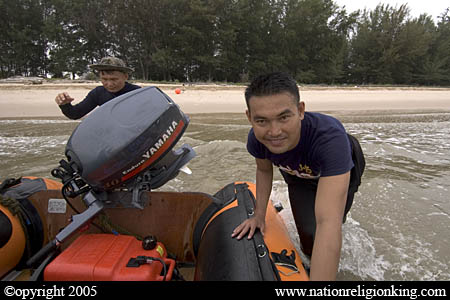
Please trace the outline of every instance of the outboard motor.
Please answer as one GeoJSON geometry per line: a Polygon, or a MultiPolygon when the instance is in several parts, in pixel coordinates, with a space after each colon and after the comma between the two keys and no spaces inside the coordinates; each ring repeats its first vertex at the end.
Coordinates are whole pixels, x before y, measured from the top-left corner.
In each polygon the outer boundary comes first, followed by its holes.
{"type": "Polygon", "coordinates": [[[170,179],[174,177],[174,173],[187,162],[193,152],[191,148],[185,145],[177,152],[171,152],[171,150],[181,137],[190,121],[169,97],[156,87],[149,87],[136,90],[112,100],[93,112],[74,131],[68,142],[66,149],[66,155],[69,161],[74,163],[80,176],[93,188],[99,190],[109,190],[126,185],[134,180],[145,170],[149,170],[151,188],[158,188],[170,179]],[[163,162],[165,155],[171,154],[169,159],[163,162]],[[175,163],[176,168],[170,167],[175,163]]]}
{"type": "Polygon", "coordinates": [[[126,188],[134,192],[133,203],[135,207],[142,208],[143,204],[138,203],[137,193],[142,190],[149,190],[158,188],[177,175],[179,170],[196,154],[188,144],[175,151],[171,150],[181,137],[188,125],[189,119],[169,97],[159,89],[155,87],[148,87],[133,91],[112,100],[92,112],[74,131],[68,142],[66,149],[66,155],[72,167],[88,185],[97,191],[111,191],[118,188],[126,188]]]}
{"type": "Polygon", "coordinates": [[[32,266],[79,228],[92,218],[105,207],[112,207],[120,205],[124,207],[144,208],[146,201],[141,199],[141,192],[158,188],[177,175],[180,169],[196,156],[194,150],[186,144],[176,150],[172,150],[181,137],[188,125],[189,119],[169,97],[155,86],[138,89],[113,99],[96,109],[78,125],[68,141],[65,152],[67,159],[60,162],[60,166],[52,171],[52,175],[61,179],[64,185],[62,191],[64,197],[74,197],[84,193],[83,200],[88,208],[84,212],[74,216],[72,222],[59,233],[54,240],[43,248],[26,263],[32,266]],[[131,203],[125,203],[121,200],[115,201],[112,192],[119,189],[133,192],[131,203]]]}

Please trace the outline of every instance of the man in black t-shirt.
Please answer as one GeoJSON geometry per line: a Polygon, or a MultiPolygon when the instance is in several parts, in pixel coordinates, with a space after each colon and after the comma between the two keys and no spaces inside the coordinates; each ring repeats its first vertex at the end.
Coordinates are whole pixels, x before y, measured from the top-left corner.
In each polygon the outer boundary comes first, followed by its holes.
{"type": "Polygon", "coordinates": [[[266,210],[272,187],[273,173],[273,165],[279,168],[288,186],[289,198],[294,218],[299,235],[303,252],[311,258],[310,275],[311,280],[335,280],[339,264],[342,239],[341,227],[352,204],[354,195],[358,188],[365,164],[363,153],[357,140],[346,133],[345,128],[336,118],[319,113],[305,112],[305,103],[300,101],[298,87],[294,79],[285,73],[273,73],[258,77],[246,88],[245,95],[247,106],[247,116],[252,126],[248,136],[247,149],[256,160],[256,206],[254,216],[244,221],[233,231],[232,236],[240,239],[248,234],[247,238],[252,238],[256,229],[264,231],[266,210]]]}
{"type": "Polygon", "coordinates": [[[101,60],[99,64],[89,65],[100,78],[102,85],[95,88],[89,92],[85,99],[76,105],[72,105],[71,102],[75,100],[66,92],[61,93],[56,96],[55,101],[59,106],[64,115],[71,119],[80,119],[98,106],[102,105],[110,100],[133,90],[140,88],[140,86],[134,85],[127,82],[129,74],[134,70],[125,65],[125,64],[121,59],[113,57],[106,57],[101,60]]]}

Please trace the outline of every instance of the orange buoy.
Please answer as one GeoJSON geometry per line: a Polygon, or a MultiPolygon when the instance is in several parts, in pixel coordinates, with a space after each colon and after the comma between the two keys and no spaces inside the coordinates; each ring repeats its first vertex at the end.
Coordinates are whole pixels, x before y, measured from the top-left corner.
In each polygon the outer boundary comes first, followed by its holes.
{"type": "Polygon", "coordinates": [[[11,178],[11,183],[2,186],[0,193],[1,200],[0,205],[0,279],[18,265],[25,259],[37,252],[47,241],[47,226],[45,218],[45,211],[40,207],[39,198],[33,198],[33,195],[45,190],[59,190],[63,184],[50,179],[33,177],[22,177],[18,180],[11,178]]]}
{"type": "Polygon", "coordinates": [[[16,266],[20,261],[22,257],[25,250],[26,242],[26,238],[22,226],[18,217],[13,215],[6,207],[0,205],[0,222],[2,227],[0,241],[1,239],[0,256],[0,278],[3,276],[16,266]]]}

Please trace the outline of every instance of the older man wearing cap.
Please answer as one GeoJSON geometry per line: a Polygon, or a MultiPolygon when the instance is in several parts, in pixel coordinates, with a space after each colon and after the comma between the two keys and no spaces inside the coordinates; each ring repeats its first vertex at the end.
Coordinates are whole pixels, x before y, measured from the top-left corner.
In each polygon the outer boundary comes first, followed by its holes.
{"type": "Polygon", "coordinates": [[[80,119],[97,107],[116,97],[141,87],[127,82],[129,73],[130,73],[134,70],[126,66],[124,62],[121,59],[113,57],[106,57],[101,60],[99,64],[94,64],[89,66],[100,78],[102,85],[97,87],[90,91],[86,97],[80,103],[73,105],[70,103],[75,100],[66,92],[61,93],[56,96],[55,101],[59,106],[64,115],[71,119],[80,119]]]}

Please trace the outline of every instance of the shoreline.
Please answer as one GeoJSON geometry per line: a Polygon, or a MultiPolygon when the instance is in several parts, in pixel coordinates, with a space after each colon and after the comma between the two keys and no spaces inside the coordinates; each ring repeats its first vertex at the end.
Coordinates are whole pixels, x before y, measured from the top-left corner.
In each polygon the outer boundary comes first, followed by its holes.
{"type": "MultiPolygon", "coordinates": [[[[57,80],[53,82],[47,81],[40,83],[27,82],[27,81],[14,82],[2,81],[0,79],[0,91],[5,90],[20,90],[65,88],[74,89],[92,89],[97,86],[101,85],[101,81],[94,81],[82,80],[78,81],[62,80],[57,80]]],[[[440,86],[413,86],[391,85],[342,85],[298,84],[300,91],[325,90],[415,90],[438,91],[450,91],[450,87],[440,86]]],[[[128,82],[144,87],[151,86],[156,86],[164,88],[183,88],[193,90],[244,90],[246,86],[245,84],[196,83],[170,83],[148,82],[129,80],[128,82]]]]}
{"type": "MultiPolygon", "coordinates": [[[[450,112],[450,88],[424,87],[355,87],[317,86],[299,86],[301,100],[305,102],[307,111],[330,112],[328,111],[361,113],[366,112],[406,111],[423,112],[450,112]]],[[[64,117],[53,99],[61,92],[67,92],[76,99],[74,104],[82,100],[92,88],[99,86],[100,82],[66,83],[25,84],[21,83],[0,83],[0,118],[45,117],[64,117]]],[[[181,84],[159,84],[135,82],[130,81],[143,87],[152,86],[157,86],[178,104],[183,112],[188,114],[203,113],[245,113],[246,107],[244,96],[245,86],[206,84],[185,85],[181,84]],[[182,90],[181,94],[175,94],[176,87],[182,90]]]]}

